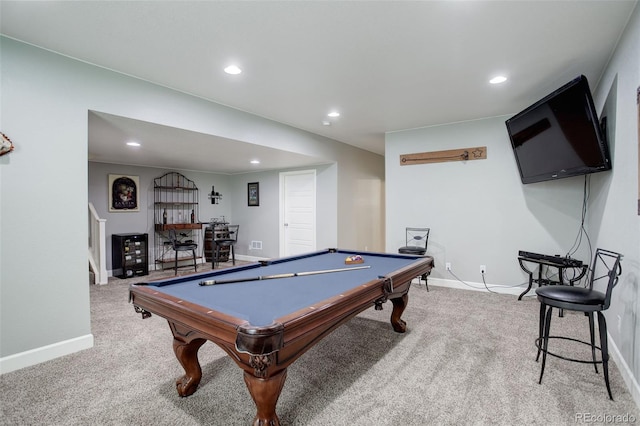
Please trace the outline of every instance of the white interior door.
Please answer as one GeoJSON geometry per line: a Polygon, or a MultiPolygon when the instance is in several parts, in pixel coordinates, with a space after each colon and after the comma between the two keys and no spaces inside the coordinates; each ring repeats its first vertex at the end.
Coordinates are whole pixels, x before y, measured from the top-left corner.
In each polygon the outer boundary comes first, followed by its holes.
{"type": "Polygon", "coordinates": [[[281,201],[280,216],[280,256],[290,256],[316,250],[316,173],[314,169],[305,171],[287,172],[280,173],[280,197],[281,201]]]}

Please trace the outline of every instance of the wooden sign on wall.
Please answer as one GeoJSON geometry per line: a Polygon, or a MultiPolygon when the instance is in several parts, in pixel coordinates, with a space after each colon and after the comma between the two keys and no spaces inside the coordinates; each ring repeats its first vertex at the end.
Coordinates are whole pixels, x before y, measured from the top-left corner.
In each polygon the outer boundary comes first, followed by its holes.
{"type": "Polygon", "coordinates": [[[456,161],[463,161],[485,159],[487,158],[487,150],[486,145],[482,147],[478,147],[459,149],[438,151],[400,155],[400,166],[410,165],[456,161]]]}

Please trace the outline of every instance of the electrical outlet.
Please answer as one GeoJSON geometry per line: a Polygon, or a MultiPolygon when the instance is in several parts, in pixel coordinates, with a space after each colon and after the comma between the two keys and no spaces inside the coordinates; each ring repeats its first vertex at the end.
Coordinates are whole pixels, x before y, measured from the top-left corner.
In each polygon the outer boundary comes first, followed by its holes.
{"type": "Polygon", "coordinates": [[[451,271],[451,264],[450,262],[446,262],[445,267],[446,265],[446,270],[449,271],[451,271]]]}
{"type": "Polygon", "coordinates": [[[480,272],[481,274],[485,274],[486,272],[486,265],[480,265],[480,272]]]}

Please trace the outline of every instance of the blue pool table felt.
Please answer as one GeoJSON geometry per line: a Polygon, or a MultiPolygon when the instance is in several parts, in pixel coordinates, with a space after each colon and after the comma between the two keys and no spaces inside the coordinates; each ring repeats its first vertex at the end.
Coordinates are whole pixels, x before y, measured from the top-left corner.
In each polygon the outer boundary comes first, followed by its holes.
{"type": "Polygon", "coordinates": [[[363,253],[364,263],[349,265],[345,263],[346,256],[360,253],[338,251],[334,253],[329,252],[290,260],[277,261],[267,266],[256,264],[154,282],[150,282],[148,286],[156,286],[157,290],[177,298],[229,315],[246,320],[253,326],[268,326],[278,318],[310,306],[376,279],[415,262],[416,258],[396,255],[363,253]],[[202,280],[231,279],[346,268],[355,268],[368,265],[370,268],[295,277],[263,280],[204,286],[199,285],[202,280]]]}

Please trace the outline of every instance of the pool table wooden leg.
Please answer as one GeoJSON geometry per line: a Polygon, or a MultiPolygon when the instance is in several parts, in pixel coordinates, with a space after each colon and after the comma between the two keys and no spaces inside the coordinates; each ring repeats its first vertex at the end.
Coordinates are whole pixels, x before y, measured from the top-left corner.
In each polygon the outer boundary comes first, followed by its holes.
{"type": "Polygon", "coordinates": [[[185,371],[185,375],[176,380],[176,385],[178,394],[183,397],[191,395],[196,391],[202,377],[202,371],[197,356],[198,350],[207,340],[198,338],[187,343],[174,337],[173,345],[174,353],[185,371]]]}
{"type": "Polygon", "coordinates": [[[253,422],[253,426],[277,426],[280,424],[275,410],[277,401],[284,385],[287,374],[286,369],[266,379],[257,377],[245,371],[244,374],[244,380],[257,408],[257,412],[253,422]]]}
{"type": "Polygon", "coordinates": [[[391,323],[395,332],[402,333],[406,332],[406,322],[400,318],[405,309],[407,305],[408,301],[408,294],[406,293],[399,297],[390,299],[393,305],[393,310],[391,316],[391,323]]]}

